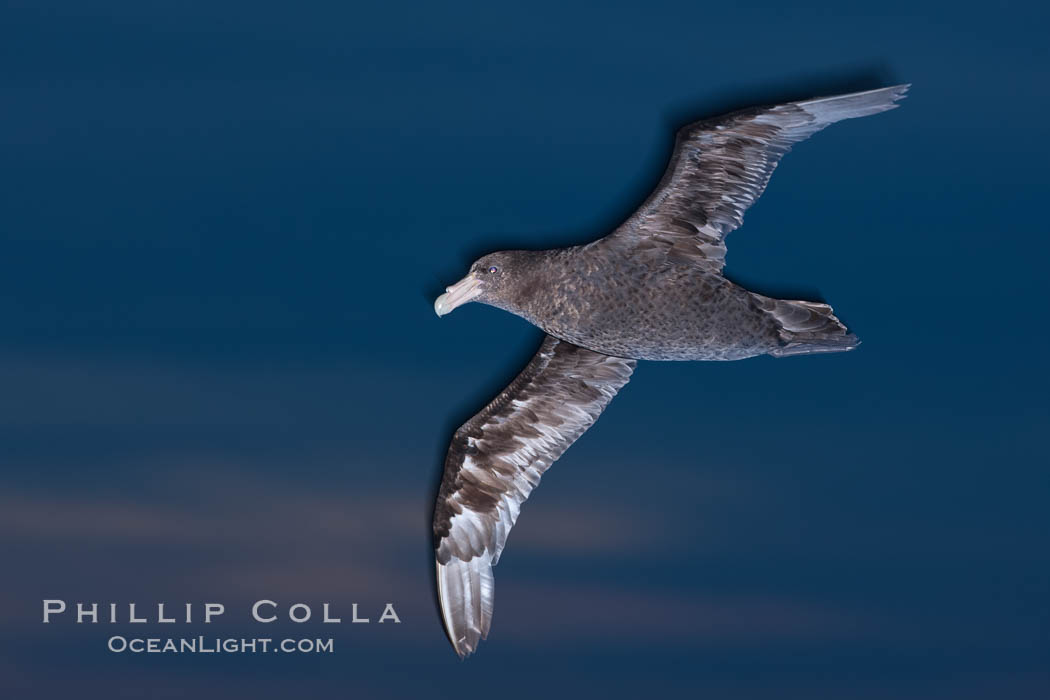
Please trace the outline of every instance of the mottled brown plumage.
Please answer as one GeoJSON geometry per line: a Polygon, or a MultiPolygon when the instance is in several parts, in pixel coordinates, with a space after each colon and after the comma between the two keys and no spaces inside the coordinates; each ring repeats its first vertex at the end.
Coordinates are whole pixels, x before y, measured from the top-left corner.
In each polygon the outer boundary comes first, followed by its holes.
{"type": "Polygon", "coordinates": [[[473,265],[469,274],[434,303],[439,316],[468,301],[479,301],[518,314],[549,334],[532,361],[506,390],[456,432],[449,450],[433,519],[439,596],[446,627],[457,653],[465,657],[489,631],[493,603],[493,570],[523,503],[545,470],[582,434],[629,379],[637,360],[735,360],[762,354],[781,356],[850,350],[860,342],[835,317],[830,306],[815,302],[773,299],[741,288],[723,276],[726,234],[740,226],[746,209],[761,195],[781,157],[796,143],[837,121],[893,109],[908,86],[897,87],[752,109],[689,125],[678,133],[670,164],[656,190],[628,220],[609,235],[588,245],[545,251],[502,251],[483,257],[473,265]]]}

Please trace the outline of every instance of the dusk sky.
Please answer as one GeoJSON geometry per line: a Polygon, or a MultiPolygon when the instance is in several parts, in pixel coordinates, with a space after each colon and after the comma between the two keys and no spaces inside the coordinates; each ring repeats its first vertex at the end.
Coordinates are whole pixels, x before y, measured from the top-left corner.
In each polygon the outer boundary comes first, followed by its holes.
{"type": "Polygon", "coordinates": [[[1050,457],[1048,453],[1047,164],[1050,160],[1049,13],[1044,3],[545,3],[386,3],[133,0],[9,0],[0,9],[0,676],[0,696],[21,698],[562,697],[1029,699],[1050,697],[1050,457]],[[553,466],[526,505],[497,569],[493,630],[476,655],[460,663],[445,637],[434,598],[430,513],[451,432],[501,389],[537,349],[542,333],[517,317],[474,303],[439,321],[431,302],[486,251],[571,245],[606,235],[644,199],[661,175],[677,126],[739,107],[908,82],[914,87],[897,111],[835,125],[792,150],[728,244],[728,277],[771,296],[826,300],[864,343],[855,353],[726,363],[643,363],[597,424],[553,466]],[[227,613],[215,624],[41,624],[42,599],[105,603],[224,603],[227,613]],[[106,651],[109,636],[333,637],[334,654],[131,654],[106,651]],[[331,604],[343,625],[251,623],[251,602],[331,604]],[[377,624],[385,603],[395,605],[401,624],[377,624]],[[372,623],[349,624],[353,602],[372,623]]]}

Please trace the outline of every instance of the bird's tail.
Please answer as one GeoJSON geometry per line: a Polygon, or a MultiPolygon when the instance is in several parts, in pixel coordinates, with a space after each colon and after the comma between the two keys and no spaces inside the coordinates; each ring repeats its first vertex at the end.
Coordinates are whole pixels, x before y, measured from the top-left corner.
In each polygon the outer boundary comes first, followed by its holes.
{"type": "Polygon", "coordinates": [[[775,319],[780,329],[780,345],[768,353],[776,357],[782,357],[805,354],[848,351],[858,347],[860,340],[846,328],[833,313],[832,307],[826,304],[804,301],[774,299],[753,293],[759,307],[775,319]]]}

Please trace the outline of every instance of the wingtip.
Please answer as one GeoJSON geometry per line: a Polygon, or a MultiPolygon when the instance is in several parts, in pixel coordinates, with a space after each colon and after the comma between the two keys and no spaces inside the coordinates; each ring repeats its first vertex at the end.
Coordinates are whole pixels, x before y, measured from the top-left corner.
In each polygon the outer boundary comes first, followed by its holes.
{"type": "Polygon", "coordinates": [[[904,83],[885,88],[890,91],[894,102],[906,98],[912,85],[911,83],[904,83]]]}
{"type": "Polygon", "coordinates": [[[454,556],[444,564],[439,560],[435,561],[436,567],[439,601],[446,633],[459,659],[463,660],[475,652],[480,641],[487,637],[492,616],[493,583],[490,554],[476,555],[466,562],[454,556]]]}
{"type": "Polygon", "coordinates": [[[473,640],[467,636],[461,637],[457,640],[453,635],[453,631],[446,626],[446,632],[449,640],[460,661],[463,661],[476,652],[478,645],[481,640],[485,639],[485,635],[481,635],[473,640]]]}
{"type": "Polygon", "coordinates": [[[463,661],[474,652],[474,649],[462,643],[463,639],[458,642],[449,635],[449,639],[457,656],[460,661],[463,661]]]}
{"type": "Polygon", "coordinates": [[[898,101],[904,98],[911,86],[910,82],[902,84],[864,91],[817,98],[797,103],[796,104],[816,119],[819,124],[826,125],[845,119],[867,116],[894,109],[899,106],[898,101]]]}
{"type": "Polygon", "coordinates": [[[888,111],[896,109],[901,106],[900,101],[908,97],[908,92],[911,86],[909,82],[877,90],[871,92],[880,93],[888,95],[888,100],[880,111],[888,111]]]}
{"type": "Polygon", "coordinates": [[[460,661],[464,661],[476,651],[476,647],[468,643],[464,640],[459,640],[459,644],[454,640],[452,640],[454,650],[460,661]]]}
{"type": "Polygon", "coordinates": [[[889,93],[892,99],[900,99],[906,96],[907,91],[913,86],[910,82],[864,91],[842,95],[837,97],[856,98],[871,95],[889,93]]]}

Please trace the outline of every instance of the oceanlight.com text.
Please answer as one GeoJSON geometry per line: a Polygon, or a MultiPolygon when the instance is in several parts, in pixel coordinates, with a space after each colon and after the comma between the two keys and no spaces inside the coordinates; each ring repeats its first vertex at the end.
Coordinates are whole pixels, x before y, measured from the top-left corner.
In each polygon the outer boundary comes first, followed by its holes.
{"type": "Polygon", "coordinates": [[[108,638],[107,647],[113,653],[334,653],[334,640],[330,638],[323,639],[319,638],[313,639],[306,638],[294,639],[289,638],[277,640],[270,638],[220,638],[203,636],[182,638],[128,638],[118,635],[108,638]]]}

